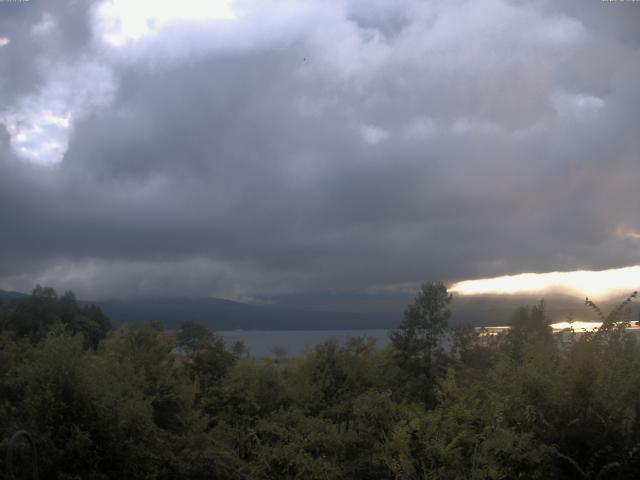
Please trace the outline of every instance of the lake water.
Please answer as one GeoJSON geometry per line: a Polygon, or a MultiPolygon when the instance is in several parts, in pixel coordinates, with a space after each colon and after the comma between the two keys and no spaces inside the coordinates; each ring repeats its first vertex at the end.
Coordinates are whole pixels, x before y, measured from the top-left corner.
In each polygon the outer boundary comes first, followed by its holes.
{"type": "Polygon", "coordinates": [[[378,348],[384,348],[389,342],[389,330],[384,329],[380,330],[330,330],[308,331],[245,331],[241,330],[227,331],[216,331],[216,334],[221,335],[229,346],[238,341],[242,341],[248,348],[251,356],[258,358],[274,357],[274,348],[283,348],[287,356],[300,356],[316,345],[324,342],[328,339],[333,338],[342,343],[349,338],[367,336],[375,339],[378,348]]]}
{"type": "MultiPolygon", "coordinates": [[[[366,336],[374,338],[379,349],[384,348],[389,342],[389,330],[383,329],[374,329],[372,330],[341,330],[293,331],[259,331],[251,330],[217,331],[216,334],[221,335],[229,346],[238,341],[242,341],[249,350],[250,355],[256,358],[275,357],[274,349],[280,349],[287,356],[301,356],[316,345],[320,344],[333,337],[342,344],[349,338],[366,336]]],[[[577,334],[599,328],[602,323],[596,322],[586,322],[578,321],[571,324],[564,322],[557,323],[550,325],[555,333],[560,333],[571,326],[577,334]]],[[[510,328],[505,326],[479,328],[480,335],[493,335],[505,332],[510,328]]],[[[628,328],[633,333],[640,335],[640,327],[633,325],[628,328]]]]}

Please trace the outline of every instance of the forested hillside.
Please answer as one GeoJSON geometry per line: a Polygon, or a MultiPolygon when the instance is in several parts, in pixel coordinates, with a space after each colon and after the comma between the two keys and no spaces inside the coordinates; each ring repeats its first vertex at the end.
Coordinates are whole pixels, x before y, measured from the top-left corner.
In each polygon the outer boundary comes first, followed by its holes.
{"type": "MultiPolygon", "coordinates": [[[[626,309],[633,296],[609,315],[588,304],[605,321],[599,332],[558,337],[549,330],[544,304],[519,308],[513,315],[510,333],[492,338],[479,337],[473,328],[448,326],[454,301],[441,283],[425,283],[391,337],[391,346],[379,352],[368,338],[355,338],[343,345],[329,340],[301,358],[256,361],[251,359],[241,344],[229,345],[204,326],[187,321],[177,333],[164,332],[154,324],[113,329],[98,307],[79,306],[72,295],[39,288],[30,297],[3,303],[0,310],[0,471],[7,471],[4,454],[10,434],[23,428],[32,434],[38,450],[41,479],[362,479],[637,478],[640,473],[640,348],[635,337],[625,331],[626,309]]],[[[20,449],[13,460],[19,476],[31,467],[28,449],[20,449]]]]}
{"type": "MultiPolygon", "coordinates": [[[[272,299],[267,303],[251,304],[215,298],[166,297],[162,298],[128,298],[93,301],[81,298],[76,301],[81,306],[97,305],[108,317],[115,328],[126,324],[138,326],[148,322],[158,323],[163,329],[178,329],[184,321],[196,321],[215,330],[350,330],[391,329],[396,327],[406,304],[411,301],[411,295],[403,293],[381,294],[365,294],[337,296],[332,294],[301,296],[293,300],[287,297],[272,299]]],[[[520,306],[537,302],[540,298],[537,294],[504,295],[480,295],[458,296],[449,321],[450,325],[498,326],[507,325],[514,311],[520,306]]],[[[555,322],[564,321],[569,317],[591,319],[583,307],[584,301],[583,297],[554,292],[549,294],[548,317],[555,322]]],[[[0,302],[27,297],[25,293],[0,291],[0,302]]],[[[611,301],[604,301],[603,306],[613,308],[611,301]]],[[[632,313],[637,317],[639,312],[636,306],[632,313]]]]}

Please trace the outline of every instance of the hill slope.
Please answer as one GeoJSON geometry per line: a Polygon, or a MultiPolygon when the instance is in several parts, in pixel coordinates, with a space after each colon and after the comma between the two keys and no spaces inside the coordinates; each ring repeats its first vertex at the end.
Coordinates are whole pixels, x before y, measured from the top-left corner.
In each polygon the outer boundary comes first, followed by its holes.
{"type": "Polygon", "coordinates": [[[28,296],[27,294],[19,292],[12,291],[8,291],[0,290],[0,302],[7,302],[16,299],[22,298],[28,296]]]}
{"type": "MultiPolygon", "coordinates": [[[[402,319],[404,308],[413,300],[406,295],[385,299],[384,307],[379,297],[373,295],[360,298],[356,308],[351,298],[346,302],[318,303],[316,297],[313,302],[303,301],[275,306],[243,303],[213,298],[163,298],[110,300],[84,303],[96,303],[111,320],[114,326],[125,324],[137,325],[149,321],[158,321],[167,329],[177,328],[186,320],[197,321],[217,330],[333,330],[388,329],[397,327],[402,319]]],[[[532,305],[541,298],[535,295],[481,295],[467,297],[455,296],[451,306],[453,314],[450,323],[454,325],[465,323],[488,326],[507,325],[517,307],[524,305],[532,305]]],[[[550,319],[554,322],[565,320],[571,314],[575,320],[596,320],[590,310],[585,307],[583,298],[555,295],[547,298],[547,309],[550,319]]],[[[25,293],[0,291],[0,302],[25,297],[25,293]]],[[[613,306],[613,302],[602,302],[601,307],[606,313],[613,306]]]]}
{"type": "Polygon", "coordinates": [[[126,323],[137,324],[146,321],[160,321],[165,328],[177,328],[184,320],[194,320],[217,330],[232,330],[236,329],[253,330],[323,330],[392,328],[397,322],[397,316],[389,313],[366,313],[309,311],[248,304],[212,298],[170,298],[162,299],[115,300],[96,302],[111,319],[114,325],[126,323]]]}

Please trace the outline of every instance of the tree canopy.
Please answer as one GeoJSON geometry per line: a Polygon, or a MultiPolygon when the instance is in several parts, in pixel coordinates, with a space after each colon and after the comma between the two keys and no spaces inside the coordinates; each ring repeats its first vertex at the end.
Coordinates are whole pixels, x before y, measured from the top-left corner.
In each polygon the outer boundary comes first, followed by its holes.
{"type": "MultiPolygon", "coordinates": [[[[471,328],[447,328],[452,299],[443,284],[424,283],[385,350],[366,337],[357,337],[343,343],[330,339],[298,358],[256,359],[204,327],[189,321],[177,332],[165,331],[152,324],[107,331],[103,317],[90,307],[79,305],[72,293],[59,296],[50,289],[37,288],[30,298],[7,302],[0,307],[0,448],[3,454],[12,433],[24,429],[30,432],[38,449],[41,477],[57,479],[305,479],[551,479],[632,479],[640,475],[640,344],[620,320],[596,332],[551,334],[543,303],[515,311],[510,332],[492,337],[471,328]],[[94,331],[86,326],[88,317],[103,327],[94,331]]],[[[28,452],[17,452],[15,462],[28,462],[28,452]]],[[[5,455],[0,455],[0,471],[6,471],[5,455]]]]}

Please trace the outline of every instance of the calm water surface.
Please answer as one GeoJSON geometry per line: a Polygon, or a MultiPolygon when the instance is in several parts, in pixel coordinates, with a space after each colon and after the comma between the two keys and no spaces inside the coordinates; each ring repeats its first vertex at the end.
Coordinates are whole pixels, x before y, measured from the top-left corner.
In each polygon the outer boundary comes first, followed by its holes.
{"type": "Polygon", "coordinates": [[[365,336],[374,338],[378,348],[384,348],[389,342],[389,330],[331,330],[309,331],[245,331],[241,330],[227,331],[216,331],[216,334],[221,335],[229,345],[236,341],[243,341],[248,348],[251,356],[258,358],[270,357],[274,356],[274,349],[284,349],[286,356],[298,356],[303,354],[308,350],[330,338],[334,338],[342,343],[351,337],[360,337],[365,336]]]}
{"type": "MultiPolygon", "coordinates": [[[[352,337],[360,337],[365,336],[374,338],[379,349],[384,348],[389,342],[389,330],[383,329],[374,329],[372,330],[328,330],[306,331],[301,330],[291,331],[245,331],[241,330],[227,331],[217,331],[216,333],[224,338],[228,345],[232,345],[235,341],[242,341],[248,348],[251,356],[256,358],[275,357],[274,350],[278,349],[287,356],[301,356],[316,345],[324,342],[330,338],[334,338],[341,343],[352,337]]],[[[602,323],[577,321],[570,324],[566,322],[561,322],[550,325],[555,333],[559,333],[570,327],[577,333],[593,330],[599,328],[602,323]]],[[[507,331],[509,327],[505,326],[478,328],[481,335],[493,335],[507,331]]],[[[628,329],[640,336],[640,327],[633,325],[628,329]]]]}

